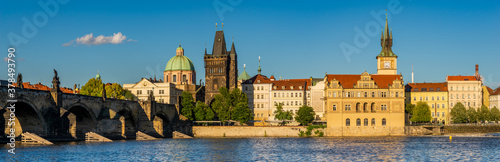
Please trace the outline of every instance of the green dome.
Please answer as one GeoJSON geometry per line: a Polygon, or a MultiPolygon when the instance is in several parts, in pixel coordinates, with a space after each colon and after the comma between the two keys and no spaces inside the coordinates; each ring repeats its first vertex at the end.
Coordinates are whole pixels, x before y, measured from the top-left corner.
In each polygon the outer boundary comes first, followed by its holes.
{"type": "Polygon", "coordinates": [[[98,73],[95,78],[98,79],[100,79],[100,74],[98,73]]]}
{"type": "Polygon", "coordinates": [[[180,46],[175,50],[182,50],[184,49],[180,46]]]}
{"type": "MultiPolygon", "coordinates": [[[[168,62],[166,66],[165,71],[175,71],[179,70],[188,71],[195,71],[194,65],[191,60],[188,57],[181,55],[177,56],[175,56],[171,58],[168,62]]],[[[178,47],[181,48],[183,47],[178,47]]]]}

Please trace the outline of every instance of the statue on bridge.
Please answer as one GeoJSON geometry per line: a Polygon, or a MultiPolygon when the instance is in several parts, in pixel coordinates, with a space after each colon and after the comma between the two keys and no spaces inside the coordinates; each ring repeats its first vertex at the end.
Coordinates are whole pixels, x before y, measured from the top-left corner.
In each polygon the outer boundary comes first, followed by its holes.
{"type": "Polygon", "coordinates": [[[17,77],[17,87],[22,89],[23,88],[24,88],[22,79],[22,75],[20,72],[17,77]]]}
{"type": "Polygon", "coordinates": [[[52,83],[53,83],[53,87],[51,88],[58,90],[59,90],[59,85],[60,83],[57,71],[54,69],[54,75],[52,83]]]}

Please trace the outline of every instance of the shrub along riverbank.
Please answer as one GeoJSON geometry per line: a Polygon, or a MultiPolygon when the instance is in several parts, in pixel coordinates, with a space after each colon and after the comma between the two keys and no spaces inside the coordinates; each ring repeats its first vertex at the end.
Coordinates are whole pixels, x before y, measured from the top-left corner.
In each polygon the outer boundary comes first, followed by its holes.
{"type": "Polygon", "coordinates": [[[445,133],[489,133],[500,132],[500,125],[464,125],[462,126],[444,126],[443,130],[444,128],[445,133]]]}

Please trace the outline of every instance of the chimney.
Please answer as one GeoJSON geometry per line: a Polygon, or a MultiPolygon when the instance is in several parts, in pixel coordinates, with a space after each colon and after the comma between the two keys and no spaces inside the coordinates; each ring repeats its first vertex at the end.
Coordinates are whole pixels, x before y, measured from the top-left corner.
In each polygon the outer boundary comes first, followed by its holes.
{"type": "Polygon", "coordinates": [[[475,67],[475,76],[479,78],[479,73],[478,70],[479,72],[478,64],[476,64],[475,67]]]}

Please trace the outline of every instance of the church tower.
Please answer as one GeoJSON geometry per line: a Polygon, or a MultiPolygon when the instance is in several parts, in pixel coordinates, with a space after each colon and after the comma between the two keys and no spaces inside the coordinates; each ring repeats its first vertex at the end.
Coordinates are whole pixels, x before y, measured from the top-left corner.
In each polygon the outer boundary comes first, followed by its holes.
{"type": "Polygon", "coordinates": [[[381,43],[382,49],[379,55],[378,54],[376,58],[377,60],[377,74],[392,75],[397,75],[397,58],[398,56],[393,53],[392,50],[393,41],[392,34],[392,29],[390,32],[388,26],[387,13],[386,16],[385,28],[382,32],[381,37],[381,43]]]}
{"type": "Polygon", "coordinates": [[[225,39],[223,31],[216,31],[212,52],[212,54],[207,54],[206,49],[205,50],[204,58],[205,66],[205,102],[210,105],[214,98],[219,92],[219,87],[225,87],[230,91],[238,87],[238,83],[237,54],[235,49],[234,42],[232,42],[231,50],[227,51],[225,39]]]}

